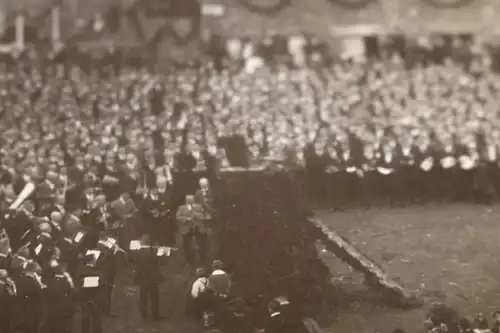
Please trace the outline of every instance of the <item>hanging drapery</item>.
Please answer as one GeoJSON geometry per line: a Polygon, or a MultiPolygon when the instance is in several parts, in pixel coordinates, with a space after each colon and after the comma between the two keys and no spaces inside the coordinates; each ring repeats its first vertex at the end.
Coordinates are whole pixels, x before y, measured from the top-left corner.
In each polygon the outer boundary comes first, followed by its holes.
{"type": "Polygon", "coordinates": [[[291,5],[292,1],[290,0],[239,0],[239,3],[245,7],[248,10],[255,13],[266,15],[272,15],[276,14],[280,12],[291,5]]]}
{"type": "Polygon", "coordinates": [[[363,7],[377,0],[328,0],[333,4],[340,5],[344,7],[351,8],[355,9],[363,7]]]}
{"type": "Polygon", "coordinates": [[[431,5],[435,7],[442,8],[457,8],[462,7],[473,1],[474,0],[422,0],[424,1],[431,5]]]}

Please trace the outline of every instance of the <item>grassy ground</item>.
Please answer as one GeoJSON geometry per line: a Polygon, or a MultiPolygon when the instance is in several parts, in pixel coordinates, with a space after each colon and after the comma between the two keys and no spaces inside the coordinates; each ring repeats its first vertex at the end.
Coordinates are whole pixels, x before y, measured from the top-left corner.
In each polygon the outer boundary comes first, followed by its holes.
{"type": "Polygon", "coordinates": [[[139,289],[133,284],[134,266],[127,267],[120,271],[118,281],[114,291],[113,300],[113,307],[116,317],[106,321],[104,332],[109,333],[197,333],[203,332],[185,313],[185,302],[187,294],[192,282],[196,279],[194,272],[195,267],[188,267],[183,265],[181,257],[175,252],[163,268],[166,280],[161,287],[160,303],[161,313],[165,320],[158,322],[145,322],[140,318],[139,311],[139,289]]]}
{"type": "Polygon", "coordinates": [[[500,206],[490,207],[456,204],[458,205],[430,205],[402,208],[375,208],[364,212],[357,210],[331,213],[317,212],[326,223],[383,266],[391,276],[396,278],[409,288],[420,291],[427,305],[420,309],[407,311],[389,308],[376,296],[362,285],[362,276],[351,271],[348,267],[327,253],[323,254],[324,259],[335,274],[335,282],[340,291],[334,322],[330,329],[331,332],[355,333],[364,332],[390,332],[396,327],[402,327],[410,333],[423,331],[423,319],[430,303],[434,301],[443,302],[455,307],[464,315],[471,316],[478,312],[489,313],[500,308],[500,270],[495,253],[500,250],[498,221],[500,220],[500,206]]]}
{"type": "MultiPolygon", "coordinates": [[[[497,262],[496,251],[500,251],[500,206],[456,205],[430,205],[401,208],[373,208],[367,211],[355,210],[340,212],[316,212],[327,224],[349,239],[352,243],[383,266],[389,274],[411,289],[419,290],[426,302],[423,308],[409,311],[391,308],[375,293],[362,284],[362,276],[351,271],[349,267],[327,253],[321,254],[334,274],[334,282],[338,291],[336,306],[331,311],[333,319],[323,323],[329,332],[356,333],[391,332],[394,327],[403,327],[410,333],[422,332],[424,316],[429,304],[434,301],[444,302],[456,307],[465,315],[473,315],[479,311],[487,313],[500,308],[500,267],[497,262]]],[[[169,333],[195,333],[203,332],[184,315],[185,297],[193,275],[192,269],[183,266],[177,253],[164,268],[168,280],[162,287],[162,313],[167,319],[160,323],[142,323],[138,313],[138,292],[133,286],[131,266],[121,272],[114,298],[114,307],[117,317],[107,322],[105,332],[114,333],[156,332],[169,333]]]]}

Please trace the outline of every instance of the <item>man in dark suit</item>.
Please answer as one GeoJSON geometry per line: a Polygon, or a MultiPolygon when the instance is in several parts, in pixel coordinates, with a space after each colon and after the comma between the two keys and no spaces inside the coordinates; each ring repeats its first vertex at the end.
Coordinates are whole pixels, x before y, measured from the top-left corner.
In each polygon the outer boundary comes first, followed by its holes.
{"type": "Polygon", "coordinates": [[[53,268],[55,275],[47,282],[47,299],[49,300],[47,310],[47,327],[49,333],[70,333],[73,316],[76,304],[76,289],[72,278],[59,263],[55,262],[55,266],[53,268]]]}
{"type": "Polygon", "coordinates": [[[58,242],[58,247],[61,251],[61,256],[60,261],[66,265],[66,269],[72,277],[76,277],[79,261],[79,251],[78,246],[72,238],[72,230],[65,230],[62,238],[58,242]]]}
{"type": "Polygon", "coordinates": [[[101,232],[97,247],[101,254],[97,262],[97,266],[101,273],[101,277],[103,300],[102,304],[103,306],[103,313],[109,317],[114,317],[114,314],[112,310],[112,296],[117,270],[117,263],[118,257],[114,250],[114,245],[108,243],[104,240],[108,239],[106,232],[101,232]]]}
{"type": "Polygon", "coordinates": [[[97,259],[95,255],[88,254],[84,259],[83,264],[78,280],[78,283],[80,287],[79,297],[81,305],[81,333],[102,333],[102,318],[101,314],[103,310],[103,288],[101,283],[102,275],[101,271],[96,267],[97,263],[97,259]]]}
{"type": "Polygon", "coordinates": [[[0,269],[0,307],[3,311],[0,311],[0,332],[9,332],[13,325],[18,322],[23,322],[22,314],[18,314],[15,308],[17,304],[16,302],[18,298],[17,289],[15,284],[10,278],[7,273],[8,270],[0,269]]]}
{"type": "Polygon", "coordinates": [[[24,274],[19,278],[18,291],[20,303],[21,315],[24,319],[21,324],[20,331],[24,333],[35,333],[39,332],[42,318],[43,318],[44,308],[44,291],[46,287],[42,280],[41,276],[37,272],[38,268],[35,262],[29,262],[26,266],[24,274]]]}
{"type": "Polygon", "coordinates": [[[140,289],[140,313],[143,320],[146,320],[150,317],[148,311],[148,302],[150,306],[152,320],[158,321],[162,319],[159,308],[159,287],[163,279],[160,267],[159,258],[157,254],[158,248],[153,246],[148,235],[144,235],[141,239],[142,248],[136,252],[134,260],[138,264],[135,280],[140,289]]]}
{"type": "Polygon", "coordinates": [[[103,190],[107,198],[111,201],[116,199],[120,196],[122,192],[121,181],[124,177],[122,170],[117,167],[115,162],[112,158],[107,158],[105,167],[103,168],[102,175],[102,182],[103,190]]]}
{"type": "Polygon", "coordinates": [[[162,196],[160,196],[159,190],[155,188],[150,191],[148,195],[144,199],[142,208],[145,227],[145,231],[148,233],[155,243],[161,242],[163,238],[163,226],[165,215],[168,209],[167,204],[162,196]]]}
{"type": "Polygon", "coordinates": [[[175,219],[172,200],[172,187],[168,185],[168,179],[161,176],[157,181],[158,188],[157,193],[162,203],[160,213],[160,220],[161,230],[162,236],[160,240],[161,244],[166,245],[171,245],[175,243],[175,229],[176,231],[175,219]]]}

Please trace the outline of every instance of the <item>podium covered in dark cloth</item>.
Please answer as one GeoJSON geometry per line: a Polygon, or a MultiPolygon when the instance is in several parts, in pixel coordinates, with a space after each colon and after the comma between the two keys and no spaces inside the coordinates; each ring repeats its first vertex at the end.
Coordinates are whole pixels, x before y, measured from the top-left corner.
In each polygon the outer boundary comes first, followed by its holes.
{"type": "Polygon", "coordinates": [[[239,292],[251,298],[260,295],[265,295],[267,299],[285,294],[293,303],[307,305],[308,311],[324,302],[330,288],[330,272],[318,255],[316,244],[317,240],[323,241],[332,252],[352,267],[361,272],[392,302],[399,306],[418,306],[419,302],[414,294],[389,277],[382,268],[333,231],[326,229],[315,217],[307,202],[301,181],[300,172],[283,169],[256,168],[220,172],[215,189],[215,205],[220,221],[218,257],[234,275],[235,286],[239,286],[239,292]]]}

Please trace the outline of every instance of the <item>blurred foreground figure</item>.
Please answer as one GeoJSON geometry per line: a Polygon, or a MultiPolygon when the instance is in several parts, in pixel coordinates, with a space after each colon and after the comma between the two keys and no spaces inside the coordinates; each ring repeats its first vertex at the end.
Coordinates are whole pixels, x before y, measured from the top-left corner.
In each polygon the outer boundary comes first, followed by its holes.
{"type": "Polygon", "coordinates": [[[283,332],[298,333],[309,333],[304,324],[301,317],[294,316],[288,311],[290,304],[288,300],[284,297],[277,297],[271,301],[268,305],[269,316],[264,330],[262,332],[269,333],[279,333],[283,332]]]}
{"type": "Polygon", "coordinates": [[[8,276],[6,270],[0,269],[0,332],[8,333],[17,318],[15,310],[16,305],[16,299],[18,296],[16,287],[14,283],[8,276]]]}

